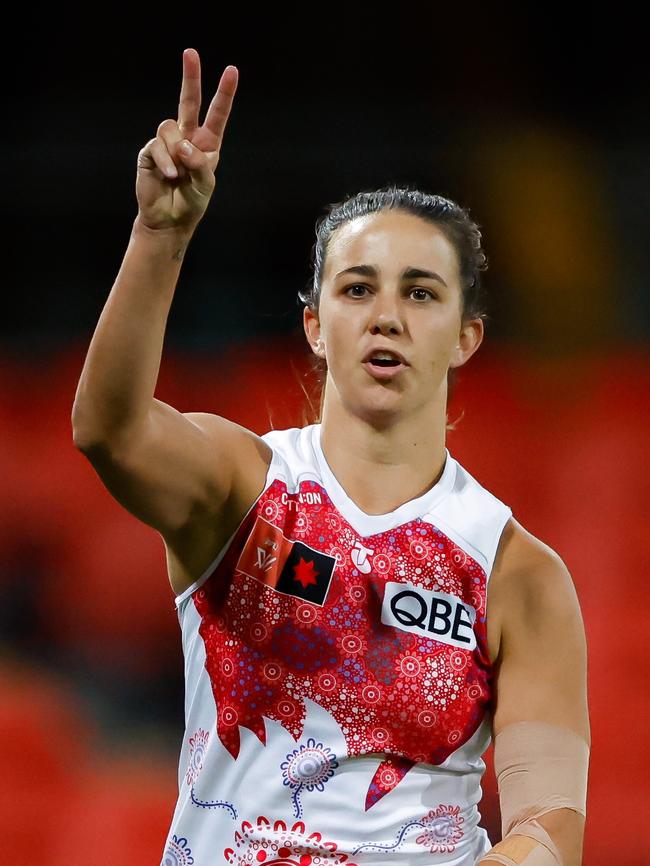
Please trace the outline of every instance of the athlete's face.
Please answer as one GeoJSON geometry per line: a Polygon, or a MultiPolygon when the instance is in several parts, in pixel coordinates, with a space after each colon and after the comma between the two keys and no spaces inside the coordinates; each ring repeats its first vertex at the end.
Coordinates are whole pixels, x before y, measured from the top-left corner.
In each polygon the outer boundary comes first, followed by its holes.
{"type": "Polygon", "coordinates": [[[332,236],[326,255],[318,314],[304,308],[304,328],[313,350],[327,361],[328,385],[351,410],[390,413],[419,409],[427,402],[446,396],[447,369],[462,365],[480,345],[483,333],[481,319],[462,322],[462,293],[459,278],[459,266],[455,249],[438,228],[421,218],[405,212],[384,211],[352,220],[340,227],[332,236]],[[367,352],[378,345],[392,348],[404,357],[408,365],[399,369],[391,378],[381,378],[363,362],[367,352]]]}

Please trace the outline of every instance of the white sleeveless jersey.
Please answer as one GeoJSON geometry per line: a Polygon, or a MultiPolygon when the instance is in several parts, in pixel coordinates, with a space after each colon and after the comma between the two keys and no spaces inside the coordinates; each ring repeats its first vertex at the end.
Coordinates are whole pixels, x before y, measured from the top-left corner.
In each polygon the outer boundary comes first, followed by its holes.
{"type": "Polygon", "coordinates": [[[488,653],[486,615],[487,587],[500,536],[512,510],[486,490],[447,451],[443,475],[429,491],[384,515],[367,515],[349,498],[327,464],[320,443],[321,424],[270,432],[260,437],[274,449],[263,492],[205,573],[176,599],[185,663],[185,729],[178,774],[179,794],[162,860],[163,866],[210,866],[214,864],[306,866],[339,865],[473,866],[492,845],[485,830],[478,826],[484,752],[490,744],[493,673],[488,653]]]}

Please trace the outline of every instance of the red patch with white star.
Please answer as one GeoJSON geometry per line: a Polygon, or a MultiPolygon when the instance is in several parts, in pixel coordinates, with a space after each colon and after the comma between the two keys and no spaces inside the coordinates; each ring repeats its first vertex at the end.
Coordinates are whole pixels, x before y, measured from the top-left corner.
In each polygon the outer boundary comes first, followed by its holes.
{"type": "Polygon", "coordinates": [[[291,541],[284,536],[279,528],[258,516],[247,540],[241,555],[235,567],[239,571],[258,580],[277,591],[321,605],[325,599],[337,557],[326,554],[299,541],[291,541]]]}

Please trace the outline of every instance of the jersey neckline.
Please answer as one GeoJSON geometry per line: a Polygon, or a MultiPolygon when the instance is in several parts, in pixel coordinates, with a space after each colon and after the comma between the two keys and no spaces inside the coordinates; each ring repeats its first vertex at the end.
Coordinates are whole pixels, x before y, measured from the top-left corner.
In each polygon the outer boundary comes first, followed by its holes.
{"type": "Polygon", "coordinates": [[[333,503],[349,524],[363,535],[374,534],[404,524],[427,512],[441,501],[452,489],[456,474],[456,462],[445,446],[446,457],[443,471],[436,484],[420,496],[407,501],[388,513],[376,515],[364,512],[349,496],[337,479],[328,463],[321,446],[322,423],[311,424],[311,442],[315,457],[326,486],[326,490],[333,503]]]}

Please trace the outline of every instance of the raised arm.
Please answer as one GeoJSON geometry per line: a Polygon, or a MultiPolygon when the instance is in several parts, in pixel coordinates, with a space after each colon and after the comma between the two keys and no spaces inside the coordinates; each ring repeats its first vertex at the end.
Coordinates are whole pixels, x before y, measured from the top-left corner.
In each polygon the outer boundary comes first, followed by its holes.
{"type": "Polygon", "coordinates": [[[111,492],[126,508],[167,537],[184,526],[196,513],[217,514],[232,490],[234,466],[243,452],[256,446],[254,434],[228,420],[203,413],[183,414],[154,397],[166,324],[185,250],[207,207],[215,185],[214,173],[238,81],[237,68],[227,66],[201,126],[199,120],[201,81],[199,54],[192,48],[183,53],[183,75],[177,120],[167,119],[158,126],[157,134],[138,154],[136,190],[138,208],[125,257],[94,332],[78,385],[72,412],[73,439],[76,446],[87,456],[111,492]],[[189,151],[185,154],[183,144],[189,141],[189,151]]]}
{"type": "Polygon", "coordinates": [[[510,522],[504,533],[490,585],[494,609],[501,612],[501,644],[497,661],[495,710],[493,718],[494,759],[501,809],[503,839],[479,860],[478,866],[492,866],[497,863],[513,866],[581,866],[585,816],[590,732],[587,697],[587,653],[585,633],[577,595],[569,572],[558,555],[514,521],[510,522]]]}
{"type": "Polygon", "coordinates": [[[188,48],[183,55],[183,74],[178,121],[166,120],[159,125],[157,134],[138,154],[136,192],[139,207],[125,256],[92,338],[75,396],[72,419],[75,442],[82,448],[123,436],[125,430],[142,424],[151,407],[160,364],[165,327],[185,250],[207,206],[215,184],[214,176],[223,134],[237,84],[237,71],[231,66],[225,70],[203,126],[198,126],[200,95],[200,70],[198,53],[188,48]],[[185,155],[181,145],[184,140],[192,141],[190,155],[185,155]]]}

